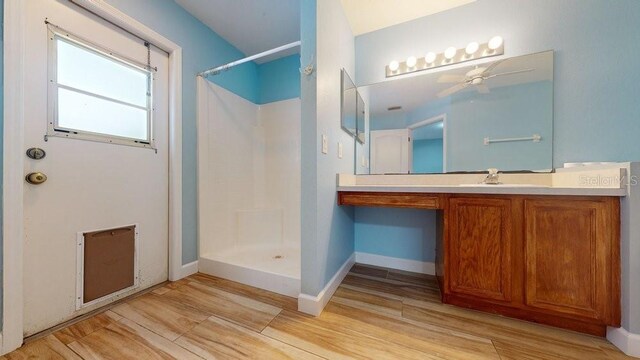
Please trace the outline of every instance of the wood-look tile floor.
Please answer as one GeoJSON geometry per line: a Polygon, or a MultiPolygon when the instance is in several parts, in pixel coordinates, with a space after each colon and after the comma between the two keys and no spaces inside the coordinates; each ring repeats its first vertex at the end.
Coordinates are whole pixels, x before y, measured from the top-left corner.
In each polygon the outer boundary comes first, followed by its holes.
{"type": "Polygon", "coordinates": [[[355,264],[320,317],[312,317],[296,312],[297,300],[210,276],[197,274],[127,301],[99,314],[31,342],[0,359],[321,359],[620,359],[628,358],[604,339],[441,304],[434,277],[355,264]]]}

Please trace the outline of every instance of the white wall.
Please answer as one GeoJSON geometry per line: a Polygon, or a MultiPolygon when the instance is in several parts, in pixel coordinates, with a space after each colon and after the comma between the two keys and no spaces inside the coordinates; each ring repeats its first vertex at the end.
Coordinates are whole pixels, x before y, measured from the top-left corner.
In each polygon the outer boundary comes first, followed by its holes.
{"type": "Polygon", "coordinates": [[[200,250],[201,256],[230,249],[236,246],[266,244],[300,243],[300,99],[291,99],[259,106],[219,86],[204,80],[199,80],[199,93],[198,146],[200,219],[199,228],[200,250]]]}
{"type": "Polygon", "coordinates": [[[255,207],[256,187],[254,168],[254,146],[261,146],[254,143],[258,122],[258,106],[220,87],[205,80],[200,80],[199,93],[199,120],[198,133],[200,150],[198,154],[200,179],[199,186],[199,201],[201,206],[200,239],[200,254],[204,255],[216,250],[227,249],[235,245],[237,234],[235,223],[235,209],[255,207]]]}
{"type": "Polygon", "coordinates": [[[300,198],[301,194],[300,171],[300,149],[301,145],[300,134],[300,99],[290,99],[260,106],[260,121],[264,130],[265,146],[266,206],[282,208],[283,212],[284,243],[300,243],[300,198]]]}

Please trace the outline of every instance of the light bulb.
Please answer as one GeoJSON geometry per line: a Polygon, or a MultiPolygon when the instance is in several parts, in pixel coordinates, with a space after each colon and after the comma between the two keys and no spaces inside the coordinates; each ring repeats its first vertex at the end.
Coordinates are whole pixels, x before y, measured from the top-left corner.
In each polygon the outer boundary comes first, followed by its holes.
{"type": "Polygon", "coordinates": [[[499,48],[503,45],[503,38],[499,36],[493,36],[495,37],[491,38],[488,44],[489,49],[494,50],[498,49],[499,48]]]}
{"type": "Polygon", "coordinates": [[[444,55],[446,59],[450,60],[454,58],[457,52],[457,49],[454,47],[450,47],[445,50],[444,55]]]}
{"type": "Polygon", "coordinates": [[[425,58],[425,62],[428,64],[433,64],[436,59],[436,54],[432,52],[430,52],[426,54],[425,58]]]}
{"type": "Polygon", "coordinates": [[[416,66],[417,62],[417,58],[415,56],[411,56],[407,58],[406,63],[407,67],[412,68],[416,66]]]}
{"type": "Polygon", "coordinates": [[[398,61],[394,60],[390,62],[389,65],[388,64],[390,70],[394,72],[398,70],[399,66],[399,65],[398,61]]]}
{"type": "Polygon", "coordinates": [[[466,46],[465,51],[467,55],[472,55],[477,52],[479,48],[479,44],[476,42],[471,42],[466,46]]]}

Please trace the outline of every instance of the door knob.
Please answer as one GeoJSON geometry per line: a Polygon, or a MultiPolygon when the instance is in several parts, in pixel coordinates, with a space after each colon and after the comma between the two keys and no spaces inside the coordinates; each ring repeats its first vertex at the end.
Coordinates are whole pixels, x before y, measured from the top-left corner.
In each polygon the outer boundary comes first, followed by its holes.
{"type": "Polygon", "coordinates": [[[43,183],[47,180],[47,176],[43,173],[39,172],[32,172],[34,173],[29,173],[25,178],[25,179],[29,184],[38,185],[43,183]]]}

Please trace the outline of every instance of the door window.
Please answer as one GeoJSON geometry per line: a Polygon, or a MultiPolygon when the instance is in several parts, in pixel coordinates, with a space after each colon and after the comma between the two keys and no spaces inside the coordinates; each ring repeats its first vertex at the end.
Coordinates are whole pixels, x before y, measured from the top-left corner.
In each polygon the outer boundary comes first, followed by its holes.
{"type": "Polygon", "coordinates": [[[152,85],[153,75],[150,67],[127,60],[123,57],[86,42],[70,34],[57,31],[50,31],[49,61],[50,81],[49,91],[50,113],[48,135],[77,138],[123,144],[153,147],[152,127],[152,85]]]}

